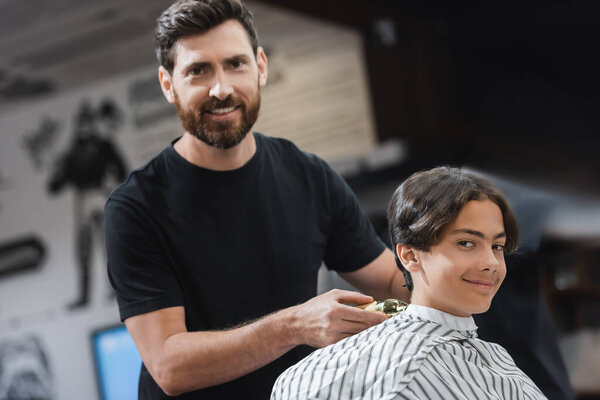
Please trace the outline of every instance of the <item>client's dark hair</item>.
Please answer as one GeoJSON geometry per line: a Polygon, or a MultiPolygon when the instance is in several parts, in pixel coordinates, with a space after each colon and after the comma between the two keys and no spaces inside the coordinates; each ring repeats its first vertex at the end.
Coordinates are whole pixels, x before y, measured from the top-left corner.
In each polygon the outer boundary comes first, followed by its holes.
{"type": "Polygon", "coordinates": [[[396,190],[391,199],[387,212],[389,234],[398,266],[404,275],[407,288],[412,291],[413,286],[411,274],[402,265],[396,253],[397,244],[409,245],[418,250],[429,251],[430,246],[439,243],[443,229],[455,220],[463,207],[468,201],[489,199],[497,205],[501,210],[506,237],[505,250],[509,254],[517,250],[518,238],[518,226],[514,215],[504,195],[493,185],[484,179],[473,174],[462,171],[458,168],[444,167],[439,167],[431,170],[415,173],[405,180],[396,190]]]}

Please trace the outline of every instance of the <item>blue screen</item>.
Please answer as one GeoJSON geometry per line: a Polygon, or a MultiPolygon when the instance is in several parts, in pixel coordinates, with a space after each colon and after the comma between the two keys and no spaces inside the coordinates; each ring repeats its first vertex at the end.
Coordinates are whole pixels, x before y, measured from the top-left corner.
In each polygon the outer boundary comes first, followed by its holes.
{"type": "Polygon", "coordinates": [[[125,326],[119,326],[95,332],[93,336],[93,343],[102,400],[138,400],[138,387],[139,375],[141,367],[141,358],[125,326]]]}

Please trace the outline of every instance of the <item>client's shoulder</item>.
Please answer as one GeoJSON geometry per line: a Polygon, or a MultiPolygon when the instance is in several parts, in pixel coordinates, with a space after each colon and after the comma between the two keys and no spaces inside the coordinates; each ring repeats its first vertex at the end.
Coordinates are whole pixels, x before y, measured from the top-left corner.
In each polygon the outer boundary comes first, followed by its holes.
{"type": "Polygon", "coordinates": [[[396,369],[408,366],[409,371],[404,371],[402,378],[403,385],[410,380],[424,356],[423,352],[435,345],[425,331],[417,328],[423,324],[409,316],[399,315],[360,333],[318,350],[285,371],[277,380],[273,389],[272,400],[285,399],[326,398],[338,399],[349,398],[346,392],[348,384],[360,393],[379,392],[391,388],[384,388],[382,379],[391,382],[396,369]]]}

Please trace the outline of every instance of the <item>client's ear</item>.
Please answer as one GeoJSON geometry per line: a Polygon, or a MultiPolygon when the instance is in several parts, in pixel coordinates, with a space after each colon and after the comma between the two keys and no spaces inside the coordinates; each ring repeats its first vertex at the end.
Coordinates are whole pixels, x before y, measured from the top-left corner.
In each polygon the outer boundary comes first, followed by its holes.
{"type": "Polygon", "coordinates": [[[414,272],[421,268],[420,264],[417,257],[417,250],[408,245],[398,244],[396,247],[396,252],[403,266],[410,272],[414,272]]]}

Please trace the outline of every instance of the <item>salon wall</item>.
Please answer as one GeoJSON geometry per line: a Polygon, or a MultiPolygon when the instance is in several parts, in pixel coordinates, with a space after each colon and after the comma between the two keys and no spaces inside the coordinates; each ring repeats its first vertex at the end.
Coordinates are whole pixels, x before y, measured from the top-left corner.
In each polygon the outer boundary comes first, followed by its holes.
{"type": "Polygon", "coordinates": [[[0,399],[17,398],[22,390],[28,390],[40,399],[93,399],[97,394],[91,340],[93,330],[120,323],[116,307],[106,275],[102,224],[103,203],[107,195],[123,178],[123,174],[156,150],[160,134],[173,116],[172,110],[165,108],[143,109],[160,95],[147,81],[153,74],[148,70],[93,85],[36,102],[31,102],[0,115],[0,356],[0,399]],[[165,122],[160,130],[149,129],[150,122],[160,125],[165,122]],[[142,124],[143,129],[136,127],[136,116],[142,124]],[[88,284],[84,283],[85,274],[89,274],[88,284]],[[141,100],[136,91],[145,93],[141,100]],[[162,112],[163,119],[155,117],[162,112]]]}

